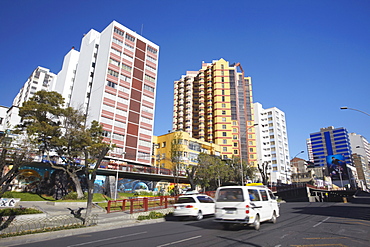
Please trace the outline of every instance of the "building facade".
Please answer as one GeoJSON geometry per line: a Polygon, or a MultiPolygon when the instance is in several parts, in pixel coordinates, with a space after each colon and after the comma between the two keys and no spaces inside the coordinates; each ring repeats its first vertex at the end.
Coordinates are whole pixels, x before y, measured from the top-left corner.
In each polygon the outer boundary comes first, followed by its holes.
{"type": "Polygon", "coordinates": [[[223,159],[229,159],[235,156],[241,157],[243,161],[255,166],[257,164],[256,139],[254,129],[253,101],[252,94],[251,78],[244,75],[244,72],[240,64],[231,64],[223,59],[219,59],[210,63],[202,63],[202,68],[198,71],[187,71],[186,75],[182,76],[180,80],[174,82],[173,131],[181,130],[187,132],[193,138],[210,143],[215,143],[221,147],[221,154],[223,159]]]}
{"type": "Polygon", "coordinates": [[[256,123],[259,123],[256,125],[257,153],[259,164],[268,163],[270,182],[277,183],[291,183],[292,170],[290,164],[289,149],[286,124],[285,113],[279,109],[275,107],[264,109],[260,103],[254,103],[254,118],[256,123]]]}
{"type": "MultiPolygon", "coordinates": [[[[115,148],[108,153],[109,158],[142,165],[151,165],[152,142],[157,78],[159,46],[117,22],[115,20],[101,32],[90,30],[82,39],[79,52],[72,48],[64,58],[62,69],[57,76],[45,68],[39,67],[33,72],[14,100],[13,105],[10,109],[16,110],[37,91],[41,90],[58,91],[65,99],[65,106],[71,106],[86,113],[88,123],[95,120],[103,125],[105,141],[114,144],[115,148]]],[[[20,119],[14,122],[20,123],[20,119]]]]}
{"type": "Polygon", "coordinates": [[[221,156],[221,147],[217,144],[205,142],[198,139],[192,138],[190,134],[184,131],[176,131],[172,132],[159,136],[153,136],[153,155],[154,157],[153,162],[155,167],[160,168],[164,168],[172,170],[174,165],[171,160],[173,152],[179,152],[179,162],[181,163],[179,169],[181,175],[185,175],[185,171],[187,167],[192,166],[198,165],[198,157],[200,153],[203,153],[216,156],[221,156]],[[170,146],[173,144],[174,139],[177,139],[178,147],[176,151],[170,146]]]}
{"type": "Polygon", "coordinates": [[[336,128],[332,126],[325,128],[321,128],[320,132],[312,133],[310,135],[310,140],[313,156],[313,160],[315,167],[322,167],[326,170],[325,174],[331,177],[332,182],[338,186],[343,187],[348,185],[355,186],[355,180],[354,182],[356,171],[352,162],[352,151],[348,132],[344,127],[336,128]]]}
{"type": "MultiPolygon", "coordinates": [[[[109,154],[110,157],[124,160],[138,164],[150,165],[151,158],[157,76],[158,66],[159,46],[117,22],[114,21],[100,33],[91,29],[82,39],[79,55],[70,52],[67,57],[70,67],[63,63],[63,70],[58,74],[64,74],[66,79],[63,89],[72,87],[70,99],[70,106],[85,109],[89,122],[96,120],[103,124],[105,140],[116,146],[109,154]]],[[[64,91],[64,95],[70,94],[64,91]]]]}
{"type": "Polygon", "coordinates": [[[352,153],[352,159],[358,175],[359,185],[360,187],[370,189],[370,162],[369,164],[370,158],[370,147],[369,143],[366,138],[361,135],[354,133],[350,133],[349,136],[351,145],[352,153]]]}

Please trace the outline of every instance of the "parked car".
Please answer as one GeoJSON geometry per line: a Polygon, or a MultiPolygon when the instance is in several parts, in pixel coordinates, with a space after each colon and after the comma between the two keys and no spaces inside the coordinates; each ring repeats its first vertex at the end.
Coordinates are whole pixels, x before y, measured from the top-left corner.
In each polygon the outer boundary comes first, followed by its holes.
{"type": "Polygon", "coordinates": [[[216,201],[215,221],[220,223],[227,229],[234,224],[242,224],[251,225],[258,231],[260,227],[260,222],[269,221],[275,224],[279,215],[279,205],[271,190],[264,186],[226,186],[224,187],[219,187],[216,191],[215,199],[216,201]]]}
{"type": "Polygon", "coordinates": [[[205,215],[214,215],[215,211],[215,203],[214,199],[207,195],[201,194],[188,194],[190,195],[185,195],[179,196],[178,200],[175,202],[173,215],[177,217],[194,217],[198,220],[202,220],[205,215]]]}

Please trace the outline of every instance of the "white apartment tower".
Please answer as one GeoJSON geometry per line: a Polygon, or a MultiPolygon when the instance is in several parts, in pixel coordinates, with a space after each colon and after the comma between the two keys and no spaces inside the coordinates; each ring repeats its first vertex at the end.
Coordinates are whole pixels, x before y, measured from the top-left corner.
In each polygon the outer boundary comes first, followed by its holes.
{"type": "Polygon", "coordinates": [[[103,124],[105,140],[114,144],[116,148],[109,153],[110,157],[129,162],[145,165],[150,165],[156,92],[159,46],[155,44],[117,22],[114,21],[109,25],[100,33],[92,29],[83,37],[79,53],[73,49],[65,56],[62,70],[58,74],[58,79],[53,88],[63,95],[69,105],[75,108],[83,109],[87,112],[88,122],[96,120],[103,124]]]}
{"type": "Polygon", "coordinates": [[[291,172],[288,143],[285,115],[284,112],[275,107],[264,109],[260,103],[254,103],[254,114],[256,126],[257,153],[258,159],[258,164],[268,164],[269,172],[269,183],[276,183],[281,182],[286,183],[290,183],[291,172]]]}
{"type": "Polygon", "coordinates": [[[34,93],[38,91],[43,90],[49,91],[51,89],[53,81],[58,77],[48,69],[43,67],[38,66],[31,74],[18,93],[14,99],[11,107],[7,111],[5,116],[0,116],[3,120],[2,129],[12,128],[20,123],[21,119],[18,114],[19,114],[19,107],[22,106],[23,102],[28,101],[32,96],[33,98],[34,93]]]}
{"type": "Polygon", "coordinates": [[[47,91],[50,89],[52,81],[55,79],[56,75],[49,70],[49,69],[38,66],[32,73],[27,80],[24,85],[20,90],[13,101],[13,106],[20,107],[23,103],[31,98],[35,92],[42,90],[46,90],[47,91]]]}
{"type": "MultiPolygon", "coordinates": [[[[121,162],[125,162],[143,165],[150,165],[151,158],[157,77],[159,46],[155,44],[117,22],[114,21],[101,32],[91,30],[83,37],[79,51],[72,48],[64,58],[62,69],[57,76],[45,68],[37,67],[14,100],[13,105],[8,112],[15,108],[18,117],[18,107],[27,100],[37,91],[42,90],[56,91],[64,97],[66,105],[85,111],[88,117],[87,122],[95,120],[103,124],[105,141],[115,144],[115,148],[109,152],[108,156],[121,162]]],[[[20,119],[14,122],[20,123],[20,119]]]]}

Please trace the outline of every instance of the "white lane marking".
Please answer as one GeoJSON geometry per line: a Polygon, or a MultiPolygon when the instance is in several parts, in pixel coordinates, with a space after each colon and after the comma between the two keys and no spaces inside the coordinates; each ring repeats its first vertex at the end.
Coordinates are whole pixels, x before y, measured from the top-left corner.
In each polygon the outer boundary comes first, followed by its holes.
{"type": "Polygon", "coordinates": [[[200,234],[199,236],[197,236],[181,240],[165,244],[157,246],[157,247],[161,247],[170,245],[179,243],[194,239],[202,237],[200,234]]]}
{"type": "Polygon", "coordinates": [[[282,239],[289,235],[290,234],[286,234],[280,237],[282,239]]]}
{"type": "Polygon", "coordinates": [[[315,227],[321,224],[329,219],[331,217],[327,217],[327,218],[318,223],[313,226],[314,227],[315,227]]]}
{"type": "Polygon", "coordinates": [[[139,233],[135,233],[119,236],[110,238],[95,240],[97,241],[92,241],[78,244],[66,246],[69,247],[80,246],[94,243],[110,240],[121,238],[132,236],[143,234],[148,233],[146,232],[137,232],[139,233]]]}

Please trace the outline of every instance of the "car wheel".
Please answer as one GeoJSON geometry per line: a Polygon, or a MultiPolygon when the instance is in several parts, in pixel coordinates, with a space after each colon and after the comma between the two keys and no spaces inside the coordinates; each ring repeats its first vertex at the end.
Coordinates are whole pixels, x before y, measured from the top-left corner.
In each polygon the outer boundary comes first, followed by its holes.
{"type": "Polygon", "coordinates": [[[196,217],[196,218],[198,221],[203,219],[203,215],[201,211],[198,211],[198,213],[196,217]]]}
{"type": "Polygon", "coordinates": [[[271,223],[275,224],[277,221],[277,219],[276,212],[274,211],[272,216],[270,220],[271,223]]]}
{"type": "Polygon", "coordinates": [[[260,228],[260,219],[259,215],[256,215],[255,220],[253,223],[253,228],[258,231],[260,228]]]}

